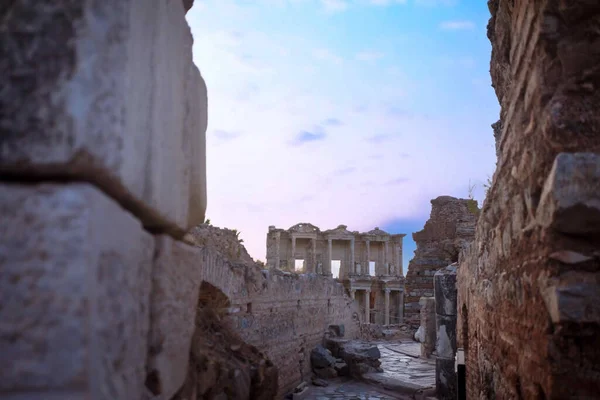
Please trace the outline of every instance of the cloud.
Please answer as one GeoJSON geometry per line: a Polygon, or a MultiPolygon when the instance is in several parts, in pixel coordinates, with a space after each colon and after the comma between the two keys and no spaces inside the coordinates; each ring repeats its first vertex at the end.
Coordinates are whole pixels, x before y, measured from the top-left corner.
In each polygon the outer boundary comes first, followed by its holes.
{"type": "Polygon", "coordinates": [[[343,59],[339,56],[330,51],[330,50],[322,48],[317,49],[313,50],[313,57],[319,60],[321,60],[331,62],[335,64],[339,64],[343,63],[343,59]]]}
{"type": "Polygon", "coordinates": [[[475,24],[471,21],[465,20],[457,20],[453,21],[445,21],[441,23],[440,22],[439,28],[443,30],[450,30],[454,31],[459,30],[471,30],[475,28],[475,24]]]}
{"type": "Polygon", "coordinates": [[[241,134],[240,132],[236,132],[221,130],[213,130],[213,135],[218,139],[222,141],[229,141],[239,137],[241,134]]]}
{"type": "Polygon", "coordinates": [[[366,140],[372,143],[381,143],[386,141],[390,139],[391,137],[390,135],[386,134],[378,134],[368,137],[366,140]]]}
{"type": "Polygon", "coordinates": [[[316,128],[313,132],[307,131],[303,131],[297,134],[292,143],[295,146],[299,146],[306,143],[324,140],[326,137],[326,133],[319,128],[316,128]]]}
{"type": "Polygon", "coordinates": [[[345,0],[321,0],[321,3],[326,12],[332,13],[344,11],[348,8],[348,2],[345,0]]]}
{"type": "Polygon", "coordinates": [[[380,52],[372,51],[364,51],[356,54],[355,57],[357,60],[367,62],[373,62],[378,60],[384,57],[384,54],[380,52]]]}
{"type": "Polygon", "coordinates": [[[336,176],[343,176],[348,175],[355,171],[356,171],[356,167],[349,167],[345,168],[339,169],[333,172],[333,175],[336,176]]]}
{"type": "Polygon", "coordinates": [[[390,186],[402,184],[406,183],[410,181],[410,179],[406,177],[400,177],[387,181],[385,184],[385,185],[390,186]]]}
{"type": "Polygon", "coordinates": [[[328,126],[339,126],[343,125],[343,122],[336,118],[328,118],[322,122],[323,125],[328,126]]]}

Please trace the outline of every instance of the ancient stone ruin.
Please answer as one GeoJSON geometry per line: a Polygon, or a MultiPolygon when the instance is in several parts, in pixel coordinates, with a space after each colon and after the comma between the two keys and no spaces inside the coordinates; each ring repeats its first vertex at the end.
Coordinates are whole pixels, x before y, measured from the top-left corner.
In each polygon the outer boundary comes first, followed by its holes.
{"type": "Polygon", "coordinates": [[[351,295],[361,306],[362,321],[382,325],[398,324],[403,322],[404,302],[404,282],[402,260],[402,242],[404,234],[391,235],[378,228],[364,233],[348,231],[346,225],[341,225],[334,229],[323,231],[310,223],[299,223],[287,230],[278,229],[271,225],[267,237],[267,267],[301,273],[316,273],[320,275],[332,276],[340,280],[351,295]]]}
{"type": "Polygon", "coordinates": [[[402,266],[402,238],[377,229],[364,233],[348,231],[346,226],[324,231],[310,224],[298,224],[288,230],[268,228],[266,266],[252,260],[234,232],[204,223],[207,204],[205,138],[208,99],[206,84],[192,60],[192,39],[185,15],[193,0],[34,2],[18,0],[0,8],[0,231],[0,376],[0,399],[57,399],[130,400],[253,399],[308,398],[310,384],[323,386],[323,376],[349,376],[375,382],[410,399],[434,394],[420,376],[435,368],[436,398],[501,399],[594,399],[600,392],[600,120],[600,51],[600,6],[597,1],[487,1],[492,15],[487,31],[492,44],[491,76],[501,107],[500,120],[492,126],[499,164],[481,212],[474,201],[443,196],[433,200],[431,216],[423,230],[413,235],[418,247],[404,280],[402,266]],[[420,328],[421,354],[413,354],[414,340],[374,345],[370,333],[404,320],[420,328]],[[403,386],[390,383],[383,354],[417,364],[418,375],[397,369],[415,383],[403,386]],[[466,372],[466,383],[459,380],[457,364],[466,372]]]}
{"type": "Polygon", "coordinates": [[[434,275],[436,271],[458,260],[460,251],[464,248],[473,240],[479,211],[476,201],[471,199],[459,199],[448,196],[441,196],[431,201],[432,207],[430,217],[422,230],[413,234],[413,238],[417,245],[414,257],[410,261],[406,277],[405,317],[408,324],[419,326],[420,322],[420,297],[434,297],[434,275]]]}
{"type": "Polygon", "coordinates": [[[458,267],[458,340],[465,353],[467,398],[586,399],[597,398],[600,391],[600,272],[598,259],[600,220],[600,100],[600,51],[600,4],[596,1],[522,1],[492,0],[488,2],[492,17],[488,25],[488,36],[492,43],[491,77],[501,108],[497,138],[498,156],[497,168],[477,225],[475,239],[458,267]]]}

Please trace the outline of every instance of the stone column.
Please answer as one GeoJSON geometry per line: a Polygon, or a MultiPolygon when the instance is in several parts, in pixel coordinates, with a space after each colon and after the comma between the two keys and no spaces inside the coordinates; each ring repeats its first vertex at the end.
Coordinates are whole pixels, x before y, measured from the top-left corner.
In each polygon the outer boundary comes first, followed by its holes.
{"type": "Polygon", "coordinates": [[[370,241],[368,240],[366,240],[366,257],[367,257],[366,261],[366,265],[365,270],[367,275],[370,274],[370,241]]]}
{"type": "Polygon", "coordinates": [[[429,358],[436,346],[436,329],[435,306],[435,297],[420,297],[419,303],[421,307],[420,312],[420,328],[421,356],[425,358],[429,358]]]}
{"type": "Polygon", "coordinates": [[[348,273],[356,273],[355,268],[356,268],[355,263],[355,241],[353,237],[350,242],[350,268],[348,269],[348,273]]]}
{"type": "Polygon", "coordinates": [[[312,240],[312,261],[311,259],[312,265],[312,270],[309,272],[317,272],[317,258],[316,249],[317,239],[315,238],[313,239],[312,240]]]}
{"type": "Polygon", "coordinates": [[[399,315],[398,313],[399,320],[399,324],[403,323],[404,317],[404,291],[400,290],[399,293],[399,315]]]}
{"type": "Polygon", "coordinates": [[[291,256],[291,266],[288,266],[288,268],[291,268],[291,271],[295,271],[295,254],[296,240],[295,236],[292,236],[291,241],[292,241],[291,256]]]}
{"type": "Polygon", "coordinates": [[[436,350],[437,354],[436,363],[436,390],[439,399],[455,399],[457,391],[457,379],[454,365],[457,346],[456,339],[457,311],[457,290],[456,286],[457,270],[456,265],[451,265],[435,273],[434,278],[434,283],[437,335],[437,339],[436,350]]]}
{"type": "Polygon", "coordinates": [[[356,290],[353,289],[350,291],[352,300],[356,300],[355,299],[356,290]]]}
{"type": "Polygon", "coordinates": [[[385,291],[385,298],[384,325],[386,325],[386,326],[390,324],[390,289],[386,288],[385,291]]]}
{"type": "Polygon", "coordinates": [[[384,244],[384,253],[383,262],[386,267],[386,275],[389,274],[391,274],[391,270],[390,272],[387,265],[388,261],[388,252],[389,248],[388,241],[385,241],[384,244]]]}
{"type": "Polygon", "coordinates": [[[370,289],[366,289],[365,292],[365,317],[367,325],[369,322],[370,324],[370,295],[371,291],[370,289]]]}
{"type": "MultiPolygon", "coordinates": [[[[328,239],[328,260],[327,267],[328,269],[327,274],[332,274],[332,239],[328,239]]],[[[325,270],[324,273],[325,275],[325,270]]]]}
{"type": "Polygon", "coordinates": [[[276,240],[275,249],[275,263],[274,268],[279,269],[280,267],[280,259],[281,253],[280,246],[281,238],[281,234],[282,233],[278,232],[275,235],[276,240]]]}

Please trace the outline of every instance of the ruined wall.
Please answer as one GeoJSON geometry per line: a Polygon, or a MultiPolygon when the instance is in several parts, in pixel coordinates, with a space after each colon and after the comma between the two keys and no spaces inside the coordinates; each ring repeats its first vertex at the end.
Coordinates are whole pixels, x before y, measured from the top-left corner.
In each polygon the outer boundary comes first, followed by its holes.
{"type": "Polygon", "coordinates": [[[35,2],[18,0],[0,9],[3,27],[0,31],[0,142],[0,266],[0,352],[10,361],[0,366],[0,398],[140,399],[148,393],[145,383],[149,371],[162,371],[162,396],[170,396],[183,381],[200,278],[191,274],[190,266],[176,261],[179,253],[194,250],[176,240],[190,227],[203,221],[206,206],[205,159],[205,132],[207,121],[207,96],[205,83],[192,60],[192,38],[182,1],[35,2]]]}
{"type": "Polygon", "coordinates": [[[476,239],[461,263],[458,274],[459,343],[466,351],[467,390],[469,398],[584,399],[597,398],[600,388],[600,272],[598,265],[600,198],[600,93],[597,88],[600,77],[600,31],[600,4],[596,1],[524,1],[492,0],[489,5],[492,16],[488,26],[488,36],[492,43],[491,76],[501,107],[501,118],[497,169],[476,229],[476,239]]]}
{"type": "Polygon", "coordinates": [[[431,200],[432,208],[429,220],[425,224],[424,229],[412,234],[417,246],[414,257],[409,263],[406,279],[405,312],[406,323],[416,326],[420,324],[420,308],[419,301],[420,297],[434,297],[434,274],[439,269],[457,261],[460,250],[466,246],[474,238],[474,230],[479,211],[475,200],[459,199],[448,196],[441,196],[435,199],[431,200]]]}
{"type": "Polygon", "coordinates": [[[203,250],[211,254],[204,261],[203,269],[214,271],[204,273],[220,275],[229,280],[222,283],[230,302],[226,319],[234,331],[238,333],[242,339],[264,352],[279,370],[279,391],[281,395],[303,380],[308,380],[310,376],[309,353],[322,340],[325,332],[330,324],[344,324],[347,338],[356,338],[359,332],[358,319],[358,306],[347,294],[342,284],[329,277],[313,274],[297,274],[273,270],[266,270],[252,260],[243,245],[237,238],[234,231],[221,229],[208,225],[202,225],[190,231],[194,241],[200,244],[210,241],[211,247],[203,250]]]}

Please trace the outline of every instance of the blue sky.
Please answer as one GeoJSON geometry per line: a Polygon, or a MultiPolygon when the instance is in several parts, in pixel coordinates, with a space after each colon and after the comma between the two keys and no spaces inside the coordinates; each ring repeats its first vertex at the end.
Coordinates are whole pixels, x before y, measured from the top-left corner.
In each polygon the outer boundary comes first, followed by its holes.
{"type": "Polygon", "coordinates": [[[326,230],[345,223],[352,230],[367,231],[377,226],[392,233],[407,233],[404,254],[406,267],[415,247],[409,234],[422,228],[430,212],[430,200],[440,195],[467,197],[469,183],[476,184],[475,199],[483,199],[483,181],[494,172],[495,154],[491,124],[498,119],[499,108],[489,77],[490,44],[485,34],[489,13],[484,0],[197,0],[187,16],[194,36],[194,59],[208,85],[209,119],[207,134],[208,215],[214,225],[239,229],[251,256],[264,261],[266,236],[269,224],[286,229],[298,222],[310,222],[326,230]]]}

